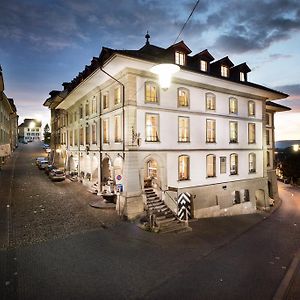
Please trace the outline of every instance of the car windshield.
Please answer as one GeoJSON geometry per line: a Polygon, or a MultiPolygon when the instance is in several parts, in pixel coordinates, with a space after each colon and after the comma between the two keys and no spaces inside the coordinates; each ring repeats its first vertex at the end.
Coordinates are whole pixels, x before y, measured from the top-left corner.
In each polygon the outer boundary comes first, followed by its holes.
{"type": "Polygon", "coordinates": [[[64,174],[64,172],[60,170],[56,170],[55,173],[61,175],[59,174],[64,174]]]}

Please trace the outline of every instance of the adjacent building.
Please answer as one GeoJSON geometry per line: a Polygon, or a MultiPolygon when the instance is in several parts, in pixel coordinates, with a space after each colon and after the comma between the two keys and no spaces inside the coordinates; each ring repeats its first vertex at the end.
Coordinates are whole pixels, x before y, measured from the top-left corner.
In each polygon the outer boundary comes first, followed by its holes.
{"type": "Polygon", "coordinates": [[[11,152],[14,151],[18,144],[17,134],[18,122],[18,118],[17,111],[16,107],[12,98],[8,98],[4,92],[5,88],[4,83],[3,73],[0,65],[0,163],[3,163],[6,157],[11,155],[11,152]]]}
{"type": "Polygon", "coordinates": [[[248,74],[251,70],[246,63],[236,65],[227,57],[217,60],[206,49],[192,56],[188,46],[182,41],[167,48],[151,45],[147,34],[145,46],[137,50],[116,50],[103,47],[99,56],[92,59],[91,63],[70,82],[63,83],[63,91],[52,91],[44,104],[51,109],[52,145],[53,157],[58,156],[59,162],[68,172],[77,171],[84,184],[97,184],[100,191],[110,185],[112,189],[121,191],[120,202],[122,208],[129,217],[134,217],[143,211],[144,189],[150,186],[154,187],[159,195],[172,210],[176,210],[176,200],[179,193],[188,192],[192,195],[192,213],[195,218],[246,213],[252,212],[259,208],[269,208],[269,195],[276,195],[277,186],[273,179],[273,138],[270,146],[266,138],[266,125],[272,137],[274,126],[267,124],[266,115],[273,119],[274,112],[278,111],[270,100],[286,99],[286,94],[248,81],[248,74]],[[180,71],[174,74],[169,89],[161,89],[157,75],[151,73],[151,68],[160,63],[171,63],[180,66],[180,71]]]}
{"type": "Polygon", "coordinates": [[[42,125],[41,121],[34,119],[25,118],[23,123],[20,125],[19,126],[19,139],[27,142],[40,141],[43,139],[42,125]]]}

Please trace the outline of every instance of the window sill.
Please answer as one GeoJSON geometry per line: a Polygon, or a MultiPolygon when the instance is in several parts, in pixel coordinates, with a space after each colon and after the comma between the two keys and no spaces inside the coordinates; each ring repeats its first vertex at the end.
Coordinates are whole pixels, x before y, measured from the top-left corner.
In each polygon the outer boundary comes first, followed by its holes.
{"type": "Polygon", "coordinates": [[[248,174],[256,174],[256,171],[249,171],[248,174]]]}
{"type": "Polygon", "coordinates": [[[216,178],[218,176],[214,175],[216,176],[206,176],[206,179],[212,178],[216,178]]]}
{"type": "Polygon", "coordinates": [[[176,141],[179,143],[190,143],[190,140],[186,141],[176,141]]]}
{"type": "Polygon", "coordinates": [[[216,144],[216,141],[206,141],[207,144],[216,144]]]}
{"type": "Polygon", "coordinates": [[[190,181],[192,179],[189,178],[187,179],[178,179],[177,182],[181,182],[190,181]]]}
{"type": "Polygon", "coordinates": [[[235,176],[239,174],[237,173],[233,173],[235,174],[230,174],[230,176],[235,176]]]}
{"type": "Polygon", "coordinates": [[[229,144],[238,144],[238,141],[230,141],[229,144]]]}
{"type": "Polygon", "coordinates": [[[145,140],[145,143],[160,143],[160,140],[155,141],[145,140]]]}
{"type": "Polygon", "coordinates": [[[161,103],[157,102],[146,101],[143,103],[148,104],[153,104],[158,105],[161,103]]]}

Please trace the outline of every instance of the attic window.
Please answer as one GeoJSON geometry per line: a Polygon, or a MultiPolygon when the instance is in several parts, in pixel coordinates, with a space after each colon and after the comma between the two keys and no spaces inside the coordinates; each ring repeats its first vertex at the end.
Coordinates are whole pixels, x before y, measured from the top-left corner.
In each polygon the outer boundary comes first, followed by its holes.
{"type": "Polygon", "coordinates": [[[186,54],[182,52],[176,51],[175,54],[175,64],[181,65],[185,65],[186,55],[186,54]]]}
{"type": "Polygon", "coordinates": [[[223,65],[221,65],[221,76],[223,77],[227,77],[228,79],[229,75],[229,68],[227,66],[223,65]]]}
{"type": "Polygon", "coordinates": [[[200,61],[200,70],[206,72],[207,72],[208,67],[206,66],[208,65],[207,61],[201,60],[200,61]]]}
{"type": "Polygon", "coordinates": [[[245,73],[244,72],[240,72],[240,81],[244,82],[245,80],[245,73]]]}

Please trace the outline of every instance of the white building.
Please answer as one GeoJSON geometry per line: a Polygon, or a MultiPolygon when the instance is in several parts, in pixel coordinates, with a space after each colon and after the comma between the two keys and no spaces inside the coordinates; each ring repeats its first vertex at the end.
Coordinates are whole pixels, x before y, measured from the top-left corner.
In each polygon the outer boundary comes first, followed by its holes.
{"type": "Polygon", "coordinates": [[[267,155],[265,132],[266,101],[286,98],[285,94],[247,81],[247,73],[251,71],[245,63],[236,66],[226,57],[217,61],[205,50],[193,56],[189,55],[191,51],[182,41],[166,49],[150,45],[148,38],[145,46],[138,50],[116,50],[103,48],[98,58],[93,58],[91,64],[70,83],[64,83],[64,92],[52,94],[44,104],[60,112],[52,125],[59,129],[60,141],[54,147],[63,159],[67,171],[78,170],[85,183],[97,182],[101,191],[110,179],[121,191],[121,202],[128,217],[134,217],[143,211],[143,196],[145,187],[152,186],[171,209],[176,210],[176,198],[181,192],[188,191],[192,196],[192,210],[194,218],[254,212],[257,207],[268,207],[269,199],[267,155]],[[170,87],[166,90],[160,88],[157,76],[149,70],[160,62],[176,63],[181,69],[173,77],[170,87]]]}
{"type": "Polygon", "coordinates": [[[35,119],[24,119],[24,122],[20,125],[19,126],[19,137],[20,139],[28,142],[29,141],[41,141],[43,138],[42,126],[41,121],[39,121],[35,119]]]}

